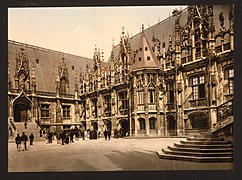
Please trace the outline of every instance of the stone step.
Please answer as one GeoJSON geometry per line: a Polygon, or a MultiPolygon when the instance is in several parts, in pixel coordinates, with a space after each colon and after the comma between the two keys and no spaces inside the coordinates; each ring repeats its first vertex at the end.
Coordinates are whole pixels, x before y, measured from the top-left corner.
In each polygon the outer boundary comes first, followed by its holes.
{"type": "Polygon", "coordinates": [[[187,141],[224,141],[225,139],[224,138],[214,137],[207,138],[201,137],[189,137],[188,136],[187,141]]]}
{"type": "Polygon", "coordinates": [[[202,157],[231,157],[233,156],[233,152],[193,152],[177,151],[173,151],[169,149],[163,149],[162,147],[162,152],[165,154],[178,155],[187,156],[202,157]]]}
{"type": "Polygon", "coordinates": [[[174,147],[168,146],[167,148],[173,151],[179,151],[190,152],[205,153],[218,153],[222,152],[220,153],[225,152],[233,152],[233,148],[224,148],[208,149],[194,148],[178,147],[174,147]]]}
{"type": "Polygon", "coordinates": [[[199,162],[203,163],[210,162],[216,163],[217,162],[233,162],[233,157],[201,157],[187,156],[177,155],[165,154],[161,151],[156,151],[156,155],[157,154],[159,158],[165,159],[176,160],[188,161],[199,162]]]}
{"type": "Polygon", "coordinates": [[[209,149],[224,148],[233,148],[233,144],[225,144],[219,145],[221,144],[217,145],[210,145],[196,144],[197,145],[191,144],[180,144],[174,143],[174,146],[177,147],[193,148],[209,149]]]}
{"type": "Polygon", "coordinates": [[[232,144],[232,142],[230,141],[189,141],[181,140],[180,143],[183,144],[198,145],[196,144],[201,145],[221,145],[228,144],[232,144]]]}

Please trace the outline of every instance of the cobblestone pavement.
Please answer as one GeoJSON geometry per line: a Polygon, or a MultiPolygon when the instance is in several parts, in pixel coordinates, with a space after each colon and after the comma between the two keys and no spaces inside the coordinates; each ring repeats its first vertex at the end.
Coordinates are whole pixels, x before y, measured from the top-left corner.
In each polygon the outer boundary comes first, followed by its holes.
{"type": "Polygon", "coordinates": [[[43,141],[34,142],[34,145],[29,147],[27,151],[17,151],[16,144],[12,143],[9,143],[8,162],[8,172],[37,172],[84,171],[134,171],[169,170],[233,170],[233,163],[201,163],[182,161],[159,159],[156,153],[156,151],[166,147],[183,139],[179,138],[165,138],[133,139],[111,139],[110,141],[106,141],[102,138],[95,140],[80,140],[68,145],[60,145],[55,141],[51,144],[47,144],[43,141]]]}

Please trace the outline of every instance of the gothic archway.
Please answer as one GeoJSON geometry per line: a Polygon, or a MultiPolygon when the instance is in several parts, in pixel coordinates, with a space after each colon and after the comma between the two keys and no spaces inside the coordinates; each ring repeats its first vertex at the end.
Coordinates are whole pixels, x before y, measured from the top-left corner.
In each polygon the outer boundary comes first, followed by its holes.
{"type": "Polygon", "coordinates": [[[22,92],[20,96],[16,98],[13,102],[14,112],[14,122],[23,122],[27,121],[30,117],[29,113],[30,113],[32,101],[31,103],[31,100],[22,92]]]}
{"type": "Polygon", "coordinates": [[[124,119],[122,119],[119,121],[120,127],[121,125],[120,132],[121,137],[122,137],[126,136],[129,131],[129,125],[128,120],[124,119]]]}
{"type": "Polygon", "coordinates": [[[169,135],[176,135],[176,121],[173,115],[168,115],[167,118],[167,130],[169,135]]]}
{"type": "Polygon", "coordinates": [[[205,113],[201,112],[194,112],[196,113],[191,113],[188,117],[191,123],[192,129],[197,130],[201,130],[210,128],[209,127],[208,118],[205,113]]]}

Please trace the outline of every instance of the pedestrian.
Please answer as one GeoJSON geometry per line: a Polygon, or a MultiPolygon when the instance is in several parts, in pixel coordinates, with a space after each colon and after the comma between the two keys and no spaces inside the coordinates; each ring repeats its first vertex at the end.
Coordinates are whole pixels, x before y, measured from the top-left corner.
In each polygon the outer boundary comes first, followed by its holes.
{"type": "Polygon", "coordinates": [[[66,134],[65,143],[68,144],[69,144],[69,134],[68,133],[66,134]]]}
{"type": "Polygon", "coordinates": [[[104,135],[106,141],[107,139],[107,137],[108,133],[106,129],[105,128],[104,135]]]}
{"type": "Polygon", "coordinates": [[[17,146],[17,150],[20,151],[21,145],[21,137],[19,135],[18,133],[15,139],[16,144],[17,146]]]}
{"type": "Polygon", "coordinates": [[[27,121],[25,121],[24,126],[25,129],[27,129],[27,121]]]}
{"type": "Polygon", "coordinates": [[[21,138],[21,142],[25,143],[24,144],[24,148],[23,151],[26,150],[27,150],[27,144],[28,138],[25,134],[25,132],[23,132],[21,138]]]}
{"type": "Polygon", "coordinates": [[[65,137],[65,132],[61,131],[60,136],[62,143],[62,145],[64,145],[65,137]]]}
{"type": "Polygon", "coordinates": [[[42,136],[42,130],[41,128],[39,132],[40,136],[41,138],[42,136]]]}
{"type": "Polygon", "coordinates": [[[30,141],[30,145],[33,145],[34,136],[32,132],[31,135],[29,137],[30,141]]]}
{"type": "Polygon", "coordinates": [[[74,143],[74,142],[73,138],[74,134],[72,130],[70,133],[70,143],[74,143]]]}
{"type": "Polygon", "coordinates": [[[54,132],[50,132],[48,133],[49,135],[48,137],[49,143],[52,143],[53,133],[54,132]]]}
{"type": "Polygon", "coordinates": [[[108,138],[110,141],[111,134],[111,130],[108,130],[108,138]]]}

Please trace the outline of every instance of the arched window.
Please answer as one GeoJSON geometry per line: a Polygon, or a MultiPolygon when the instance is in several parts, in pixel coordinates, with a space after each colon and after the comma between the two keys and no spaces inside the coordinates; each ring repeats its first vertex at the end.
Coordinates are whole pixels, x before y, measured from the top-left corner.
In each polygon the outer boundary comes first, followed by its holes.
{"type": "Polygon", "coordinates": [[[234,93],[234,71],[233,67],[228,67],[230,68],[226,68],[224,74],[225,72],[225,80],[227,80],[227,86],[224,87],[228,87],[227,88],[226,94],[227,94],[229,95],[234,93]]]}
{"type": "Polygon", "coordinates": [[[205,82],[204,78],[205,78],[203,74],[202,76],[198,76],[191,78],[192,95],[192,99],[196,99],[205,98],[205,82]]]}
{"type": "Polygon", "coordinates": [[[138,85],[137,90],[138,104],[144,104],[144,90],[142,80],[140,80],[138,85]]]}
{"type": "Polygon", "coordinates": [[[174,83],[173,82],[169,82],[168,84],[167,82],[167,103],[170,104],[174,103],[174,83]]]}
{"type": "Polygon", "coordinates": [[[65,78],[61,78],[60,81],[60,93],[65,94],[67,93],[67,82],[65,78]]]}
{"type": "Polygon", "coordinates": [[[148,103],[155,103],[156,102],[155,93],[155,87],[154,83],[152,79],[151,78],[148,86],[148,103]]]}
{"type": "Polygon", "coordinates": [[[145,119],[141,118],[139,120],[140,125],[140,129],[143,130],[145,129],[145,119]]]}
{"type": "Polygon", "coordinates": [[[152,118],[150,119],[149,120],[149,128],[151,129],[155,129],[155,126],[156,118],[152,118]]]}

